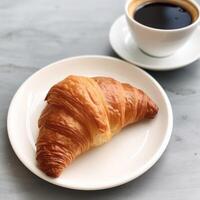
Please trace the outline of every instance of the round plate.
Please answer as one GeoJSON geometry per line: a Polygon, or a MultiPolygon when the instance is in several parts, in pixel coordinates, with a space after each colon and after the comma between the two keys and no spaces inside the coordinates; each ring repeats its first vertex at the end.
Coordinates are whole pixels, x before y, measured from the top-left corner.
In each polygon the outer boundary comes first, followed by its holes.
{"type": "Polygon", "coordinates": [[[198,27],[189,41],[179,50],[171,56],[162,58],[152,57],[142,52],[137,46],[130,32],[124,15],[115,21],[110,30],[109,39],[110,37],[110,43],[112,47],[118,55],[124,59],[141,67],[147,69],[159,71],[163,71],[175,69],[183,67],[188,65],[192,63],[200,58],[200,27],[198,27]]]}
{"type": "Polygon", "coordinates": [[[160,157],[164,151],[169,141],[172,129],[172,111],[170,103],[166,94],[159,84],[152,77],[142,70],[133,65],[120,60],[109,57],[97,56],[82,56],[65,59],[52,64],[40,70],[27,79],[18,90],[13,99],[9,108],[7,125],[9,138],[12,146],[18,157],[28,169],[41,178],[51,183],[68,188],[84,190],[95,190],[109,188],[123,184],[138,177],[150,168],[160,157]],[[101,147],[95,148],[77,158],[68,168],[66,168],[59,178],[54,179],[47,176],[37,168],[35,157],[36,149],[35,145],[38,134],[37,122],[42,110],[45,106],[44,99],[50,87],[70,74],[89,76],[107,76],[112,77],[120,81],[129,83],[143,90],[156,102],[159,107],[159,113],[155,119],[142,122],[128,127],[124,129],[109,142],[101,147]]]}

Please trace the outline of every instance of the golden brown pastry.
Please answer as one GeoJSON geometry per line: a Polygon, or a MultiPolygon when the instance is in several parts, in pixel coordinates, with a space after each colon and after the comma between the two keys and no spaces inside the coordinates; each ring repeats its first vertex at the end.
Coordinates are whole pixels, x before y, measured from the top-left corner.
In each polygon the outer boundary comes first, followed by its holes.
{"type": "Polygon", "coordinates": [[[158,108],[154,102],[142,91],[128,84],[119,82],[111,78],[103,77],[95,77],[93,78],[77,76],[70,76],[52,87],[48,93],[46,98],[47,104],[40,117],[39,122],[39,134],[36,145],[37,148],[36,157],[38,163],[38,167],[47,175],[53,177],[58,177],[64,169],[66,167],[79,155],[96,146],[101,145],[110,140],[114,134],[118,133],[121,129],[129,124],[148,118],[152,118],[158,113],[158,108]]]}

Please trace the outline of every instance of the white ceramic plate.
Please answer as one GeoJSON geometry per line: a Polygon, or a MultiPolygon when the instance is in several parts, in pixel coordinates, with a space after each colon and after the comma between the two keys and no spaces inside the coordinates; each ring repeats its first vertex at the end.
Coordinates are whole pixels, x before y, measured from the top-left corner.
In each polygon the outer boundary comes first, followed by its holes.
{"type": "Polygon", "coordinates": [[[123,184],[134,179],[149,169],[160,157],[164,151],[169,141],[171,135],[173,118],[171,106],[167,96],[161,86],[152,77],[142,70],[133,65],[120,60],[109,57],[97,56],[82,56],[67,59],[54,63],[38,71],[25,81],[23,85],[19,88],[12,101],[9,109],[7,122],[9,139],[14,150],[20,160],[28,169],[41,178],[51,183],[64,187],[83,190],[93,190],[109,188],[123,184]],[[44,99],[50,87],[70,74],[89,76],[109,76],[121,81],[132,84],[143,90],[156,102],[159,107],[159,113],[155,119],[139,123],[128,127],[123,130],[108,143],[100,147],[94,149],[81,156],[70,165],[62,174],[59,178],[54,179],[48,177],[37,168],[35,157],[35,153],[36,149],[35,144],[38,133],[37,121],[41,112],[45,105],[44,99]]]}
{"type": "Polygon", "coordinates": [[[189,41],[179,50],[173,55],[168,57],[158,58],[150,56],[142,52],[137,46],[130,32],[124,15],[116,20],[111,27],[109,37],[111,46],[118,55],[124,59],[141,67],[147,69],[158,71],[163,71],[181,68],[188,65],[192,63],[200,58],[200,27],[198,27],[189,41]]]}

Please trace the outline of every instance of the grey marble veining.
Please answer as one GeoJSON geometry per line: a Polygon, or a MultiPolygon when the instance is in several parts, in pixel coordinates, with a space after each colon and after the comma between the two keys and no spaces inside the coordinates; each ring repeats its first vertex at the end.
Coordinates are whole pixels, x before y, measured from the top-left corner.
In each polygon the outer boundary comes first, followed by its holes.
{"type": "Polygon", "coordinates": [[[126,0],[89,0],[85,1],[77,0],[16,0],[0,0],[0,48],[0,199],[14,200],[41,199],[66,199],[70,200],[87,199],[92,199],[101,200],[105,199],[144,200],[155,200],[159,199],[166,200],[196,200],[200,199],[200,93],[200,60],[185,68],[168,72],[148,72],[158,80],[165,89],[172,103],[174,116],[174,125],[173,134],[169,145],[165,153],[156,165],[141,177],[129,183],[119,187],[102,191],[85,192],[66,189],[52,185],[40,179],[27,170],[21,163],[15,155],[9,143],[7,135],[6,124],[7,111],[12,97],[17,89],[24,80],[38,69],[50,63],[63,58],[71,56],[87,54],[100,54],[114,56],[116,57],[109,44],[108,37],[109,29],[112,23],[117,17],[123,13],[123,6],[126,0]]]}

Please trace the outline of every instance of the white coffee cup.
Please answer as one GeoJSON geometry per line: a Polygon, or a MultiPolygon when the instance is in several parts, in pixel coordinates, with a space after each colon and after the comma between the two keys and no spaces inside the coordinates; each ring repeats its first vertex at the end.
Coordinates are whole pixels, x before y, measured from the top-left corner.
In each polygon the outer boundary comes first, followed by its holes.
{"type": "Polygon", "coordinates": [[[126,19],[131,33],[135,41],[140,49],[146,53],[152,56],[159,57],[163,57],[168,56],[174,53],[184,45],[188,41],[192,34],[198,26],[200,19],[200,10],[199,6],[195,1],[191,0],[135,0],[128,0],[125,6],[126,19]],[[176,29],[168,29],[170,30],[152,28],[144,25],[136,21],[133,17],[134,12],[136,11],[138,7],[142,5],[148,3],[152,2],[160,2],[173,3],[182,7],[188,10],[192,16],[193,20],[193,23],[185,27],[176,29]]]}

